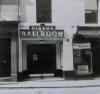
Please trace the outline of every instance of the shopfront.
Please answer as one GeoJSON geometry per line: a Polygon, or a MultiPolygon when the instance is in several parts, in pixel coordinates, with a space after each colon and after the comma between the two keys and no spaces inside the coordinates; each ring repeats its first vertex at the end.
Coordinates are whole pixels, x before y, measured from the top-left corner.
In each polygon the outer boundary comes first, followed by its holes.
{"type": "Polygon", "coordinates": [[[18,44],[17,39],[18,25],[18,23],[16,22],[0,22],[0,77],[3,78],[8,78],[12,80],[13,82],[13,77],[15,81],[15,76],[17,76],[17,42],[18,44]]]}
{"type": "Polygon", "coordinates": [[[77,28],[79,29],[78,30],[75,36],[73,41],[74,43],[74,65],[76,73],[76,74],[81,75],[91,75],[89,74],[96,75],[100,75],[100,57],[99,59],[100,55],[100,27],[84,26],[83,27],[81,26],[77,28]]]}
{"type": "Polygon", "coordinates": [[[23,78],[30,77],[32,75],[38,75],[47,76],[45,75],[52,76],[62,76],[59,74],[59,70],[61,73],[62,69],[61,70],[62,63],[61,65],[62,57],[62,49],[64,34],[64,30],[57,30],[55,26],[47,26],[43,24],[41,25],[33,26],[29,26],[29,29],[21,29],[19,32],[20,37],[19,40],[19,59],[19,72],[20,78],[18,79],[23,79],[22,76],[22,75],[26,76],[23,78]]]}

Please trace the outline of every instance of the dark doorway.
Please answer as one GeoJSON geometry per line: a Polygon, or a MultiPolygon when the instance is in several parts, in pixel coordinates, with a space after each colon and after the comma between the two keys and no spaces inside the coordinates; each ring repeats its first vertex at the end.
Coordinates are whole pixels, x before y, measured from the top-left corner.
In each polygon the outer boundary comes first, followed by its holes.
{"type": "Polygon", "coordinates": [[[11,72],[11,51],[10,53],[11,49],[11,40],[6,38],[0,38],[0,77],[6,77],[10,76],[11,72]]]}
{"type": "Polygon", "coordinates": [[[92,53],[93,61],[93,70],[94,74],[99,75],[100,75],[100,40],[95,40],[93,41],[92,42],[92,51],[93,55],[92,53]]]}
{"type": "Polygon", "coordinates": [[[28,45],[27,46],[27,60],[28,70],[29,74],[34,74],[49,73],[55,73],[56,71],[56,45],[54,44],[30,44],[28,45]]]}

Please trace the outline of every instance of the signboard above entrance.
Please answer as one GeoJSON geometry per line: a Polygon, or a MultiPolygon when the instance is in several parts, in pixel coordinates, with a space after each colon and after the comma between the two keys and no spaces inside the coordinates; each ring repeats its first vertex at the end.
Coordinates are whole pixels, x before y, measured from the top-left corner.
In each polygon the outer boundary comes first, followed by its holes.
{"type": "Polygon", "coordinates": [[[64,30],[58,30],[57,31],[56,26],[47,26],[44,24],[39,25],[41,26],[29,26],[29,30],[23,29],[25,30],[21,29],[23,30],[20,30],[20,37],[23,38],[63,38],[64,36],[64,30]]]}
{"type": "Polygon", "coordinates": [[[95,27],[91,26],[93,27],[89,26],[80,26],[79,25],[78,30],[76,34],[79,35],[80,35],[87,38],[100,38],[100,27],[93,26],[95,27]]]}

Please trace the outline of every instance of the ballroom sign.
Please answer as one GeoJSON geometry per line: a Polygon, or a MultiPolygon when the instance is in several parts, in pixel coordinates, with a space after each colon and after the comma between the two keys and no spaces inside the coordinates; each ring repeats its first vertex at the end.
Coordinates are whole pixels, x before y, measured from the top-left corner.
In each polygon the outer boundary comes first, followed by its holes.
{"type": "Polygon", "coordinates": [[[64,30],[58,30],[57,31],[56,26],[45,26],[45,24],[41,24],[40,26],[29,26],[29,30],[24,29],[26,30],[20,30],[20,37],[23,38],[63,38],[64,36],[64,30]]]}

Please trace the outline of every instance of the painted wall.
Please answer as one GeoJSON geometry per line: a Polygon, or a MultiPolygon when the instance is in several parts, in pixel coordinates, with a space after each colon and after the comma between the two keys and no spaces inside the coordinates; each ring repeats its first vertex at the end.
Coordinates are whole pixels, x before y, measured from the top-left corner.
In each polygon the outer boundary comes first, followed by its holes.
{"type": "Polygon", "coordinates": [[[85,5],[84,0],[52,0],[52,17],[53,23],[62,26],[60,25],[65,26],[72,25],[70,26],[74,25],[83,24],[84,22],[84,9],[85,5]]]}
{"type": "Polygon", "coordinates": [[[74,34],[77,30],[76,29],[78,28],[71,26],[67,27],[69,26],[65,27],[64,31],[65,29],[64,37],[65,37],[63,41],[63,62],[62,60],[63,64],[62,62],[63,70],[66,71],[73,71],[74,70],[73,63],[73,32],[74,34]]]}
{"type": "MultiPolygon", "coordinates": [[[[63,50],[62,56],[63,54],[62,59],[62,67],[63,65],[62,69],[65,71],[69,71],[73,70],[73,45],[72,43],[73,35],[76,31],[76,29],[77,28],[73,27],[84,23],[85,21],[85,14],[84,16],[85,10],[85,4],[84,0],[52,0],[52,23],[47,23],[50,25],[54,24],[53,25],[57,26],[57,28],[62,29],[63,29],[65,33],[65,37],[63,41],[63,47],[62,52],[63,50]],[[67,41],[68,40],[70,41],[67,41]]],[[[21,23],[20,24],[21,28],[26,27],[24,26],[35,25],[39,25],[36,22],[36,0],[20,0],[20,19],[21,23]]]]}
{"type": "Polygon", "coordinates": [[[24,23],[28,25],[36,23],[36,1],[34,0],[20,0],[20,19],[21,23],[24,23]]]}
{"type": "MultiPolygon", "coordinates": [[[[52,0],[52,24],[63,26],[70,25],[76,25],[84,23],[84,8],[85,10],[84,5],[85,7],[84,3],[85,4],[84,0],[52,0]]],[[[20,0],[20,17],[21,23],[25,24],[30,25],[36,24],[36,0],[20,0]]]]}
{"type": "Polygon", "coordinates": [[[98,0],[98,23],[100,26],[100,0],[98,0]]]}
{"type": "Polygon", "coordinates": [[[17,21],[18,19],[18,0],[0,0],[0,20],[7,21],[17,21]]]}

